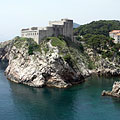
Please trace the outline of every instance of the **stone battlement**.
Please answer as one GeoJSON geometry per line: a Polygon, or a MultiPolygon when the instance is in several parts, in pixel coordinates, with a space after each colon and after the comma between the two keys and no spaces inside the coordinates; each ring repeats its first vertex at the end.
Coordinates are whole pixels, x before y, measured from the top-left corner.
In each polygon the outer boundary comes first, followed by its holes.
{"type": "Polygon", "coordinates": [[[21,37],[33,38],[39,45],[43,38],[44,39],[46,37],[56,36],[54,37],[56,37],[60,35],[64,35],[63,36],[71,38],[72,41],[73,39],[73,20],[65,19],[61,19],[61,21],[51,21],[49,22],[49,26],[45,27],[35,27],[24,29],[21,30],[21,37]]]}

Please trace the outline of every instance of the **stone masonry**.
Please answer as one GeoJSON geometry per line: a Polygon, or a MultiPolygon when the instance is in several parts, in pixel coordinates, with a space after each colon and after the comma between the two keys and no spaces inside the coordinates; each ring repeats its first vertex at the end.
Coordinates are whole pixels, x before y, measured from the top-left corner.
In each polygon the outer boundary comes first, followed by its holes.
{"type": "Polygon", "coordinates": [[[54,36],[56,37],[60,35],[64,35],[63,36],[71,38],[72,41],[73,39],[73,20],[67,19],[61,19],[61,21],[51,21],[49,22],[49,26],[43,28],[39,27],[35,27],[24,29],[21,30],[21,37],[33,38],[39,45],[42,40],[43,39],[47,37],[51,37],[54,36]]]}

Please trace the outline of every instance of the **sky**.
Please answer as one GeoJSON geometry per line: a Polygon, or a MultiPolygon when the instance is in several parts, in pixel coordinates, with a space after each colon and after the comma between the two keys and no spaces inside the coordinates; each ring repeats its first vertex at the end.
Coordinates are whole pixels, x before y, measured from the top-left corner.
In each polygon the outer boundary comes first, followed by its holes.
{"type": "Polygon", "coordinates": [[[120,13],[120,0],[0,0],[0,42],[3,41],[13,39],[14,37],[19,35],[20,37],[20,30],[23,28],[27,28],[36,26],[40,27],[44,27],[47,26],[49,21],[55,20],[59,20],[63,18],[67,18],[72,19],[77,23],[81,25],[84,24],[89,23],[93,21],[102,20],[120,20],[120,16],[119,11],[120,13]]]}

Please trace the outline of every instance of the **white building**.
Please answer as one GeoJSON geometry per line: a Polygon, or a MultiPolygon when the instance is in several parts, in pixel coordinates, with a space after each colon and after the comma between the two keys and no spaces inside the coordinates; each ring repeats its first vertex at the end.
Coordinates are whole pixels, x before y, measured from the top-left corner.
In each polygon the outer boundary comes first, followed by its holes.
{"type": "Polygon", "coordinates": [[[24,29],[21,30],[21,37],[33,38],[39,45],[41,41],[41,40],[45,38],[45,37],[49,37],[54,36],[56,37],[60,35],[64,35],[63,36],[71,38],[72,41],[73,39],[73,20],[65,19],[61,19],[61,21],[51,21],[49,22],[49,26],[47,27],[42,28],[38,27],[35,27],[24,29]]]}
{"type": "Polygon", "coordinates": [[[114,39],[114,43],[120,43],[120,30],[114,30],[110,32],[109,31],[109,36],[114,39]]]}

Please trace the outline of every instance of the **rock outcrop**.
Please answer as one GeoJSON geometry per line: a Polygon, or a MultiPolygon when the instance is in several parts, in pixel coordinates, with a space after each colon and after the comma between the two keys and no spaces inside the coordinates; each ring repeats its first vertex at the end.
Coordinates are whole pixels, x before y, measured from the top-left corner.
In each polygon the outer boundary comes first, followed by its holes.
{"type": "Polygon", "coordinates": [[[64,40],[64,38],[57,38],[53,37],[47,38],[48,39],[42,41],[40,45],[37,45],[32,39],[28,38],[23,38],[17,37],[11,41],[0,43],[0,60],[7,60],[9,61],[7,69],[6,68],[5,73],[8,79],[17,83],[25,84],[30,86],[37,87],[41,87],[46,86],[53,87],[64,88],[83,82],[85,78],[93,74],[95,74],[99,76],[103,75],[106,76],[119,76],[120,74],[120,67],[119,62],[109,61],[109,59],[105,58],[105,59],[101,57],[101,55],[94,52],[93,49],[90,49],[84,46],[83,47],[85,48],[81,48],[79,43],[77,43],[77,44],[73,42],[68,40],[64,40]]]}
{"type": "Polygon", "coordinates": [[[93,49],[87,48],[86,49],[86,55],[87,53],[89,57],[94,66],[93,65],[93,69],[91,71],[92,74],[95,74],[99,76],[120,76],[120,65],[119,60],[116,60],[117,57],[112,60],[110,60],[110,59],[106,57],[107,58],[103,58],[101,54],[96,53],[93,49]]]}
{"type": "MultiPolygon", "coordinates": [[[[17,83],[25,84],[30,86],[37,87],[41,87],[46,86],[53,87],[64,88],[80,83],[84,81],[84,77],[79,71],[79,69],[74,69],[74,67],[72,66],[70,66],[69,62],[72,62],[72,59],[71,61],[69,60],[70,58],[66,56],[66,59],[65,56],[66,52],[63,56],[62,53],[60,53],[63,49],[61,51],[58,49],[59,45],[57,46],[51,44],[51,42],[55,42],[51,39],[42,43],[41,42],[41,46],[37,45],[32,39],[28,39],[16,38],[12,47],[9,54],[9,64],[5,72],[6,75],[8,79],[17,83]]],[[[65,46],[67,51],[68,49],[65,42],[63,41],[58,41],[62,43],[59,43],[65,45],[63,46],[65,49],[65,46]]]]}
{"type": "Polygon", "coordinates": [[[2,61],[7,60],[9,59],[9,55],[12,47],[13,45],[14,40],[8,40],[10,41],[1,42],[0,45],[0,60],[4,60],[2,61]]]}
{"type": "Polygon", "coordinates": [[[111,96],[120,98],[120,82],[114,82],[113,86],[112,91],[105,91],[105,89],[102,93],[102,96],[111,96]]]}

